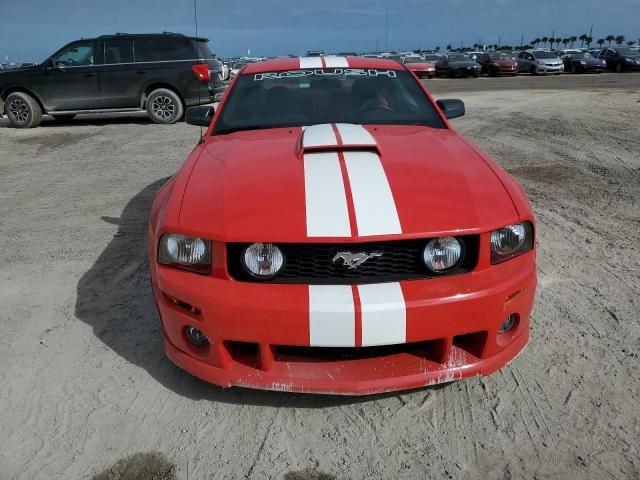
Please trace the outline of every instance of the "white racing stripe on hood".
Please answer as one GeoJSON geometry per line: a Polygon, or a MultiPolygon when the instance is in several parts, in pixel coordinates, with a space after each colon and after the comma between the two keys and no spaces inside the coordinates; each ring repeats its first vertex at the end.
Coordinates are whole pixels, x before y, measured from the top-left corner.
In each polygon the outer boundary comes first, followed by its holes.
{"type": "Polygon", "coordinates": [[[300,65],[300,69],[304,69],[323,68],[322,59],[321,57],[299,57],[300,65]]]}
{"type": "Polygon", "coordinates": [[[374,146],[378,144],[373,137],[363,126],[354,124],[346,124],[342,123],[340,124],[336,124],[337,129],[344,145],[351,145],[374,146]]]}
{"type": "Polygon", "coordinates": [[[304,166],[307,237],[351,237],[351,232],[347,202],[340,163],[337,152],[320,152],[304,154],[304,166]]]}
{"type": "Polygon", "coordinates": [[[406,306],[400,282],[364,285],[357,285],[362,311],[362,346],[386,345],[406,343],[406,306]]]}
{"type": "Polygon", "coordinates": [[[309,316],[310,346],[343,347],[355,347],[355,310],[352,289],[350,285],[309,285],[309,316]]]}
{"type": "Polygon", "coordinates": [[[345,68],[349,67],[348,61],[345,57],[335,56],[325,56],[324,59],[326,68],[345,68]]]}
{"type": "Polygon", "coordinates": [[[398,234],[402,232],[395,203],[388,180],[380,159],[376,153],[363,151],[345,151],[344,156],[353,198],[358,235],[363,236],[398,234]]]}
{"type": "Polygon", "coordinates": [[[304,128],[303,139],[303,148],[307,148],[329,146],[333,146],[337,145],[337,141],[335,133],[331,124],[317,124],[304,128]]]}

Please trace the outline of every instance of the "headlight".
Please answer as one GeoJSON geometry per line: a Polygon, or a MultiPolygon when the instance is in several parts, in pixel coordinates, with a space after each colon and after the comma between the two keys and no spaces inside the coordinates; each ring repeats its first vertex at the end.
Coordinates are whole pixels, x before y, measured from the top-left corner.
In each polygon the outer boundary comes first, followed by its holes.
{"type": "Polygon", "coordinates": [[[587,63],[587,62],[582,60],[579,62],[583,65],[586,65],[587,63]]]}
{"type": "Polygon", "coordinates": [[[243,256],[244,265],[251,274],[259,278],[267,279],[276,275],[281,270],[284,265],[284,256],[280,248],[271,243],[254,243],[245,249],[243,256]]]}
{"type": "Polygon", "coordinates": [[[199,238],[186,236],[181,234],[171,233],[163,234],[159,243],[158,256],[158,260],[160,264],[172,266],[200,273],[207,274],[211,272],[211,241],[199,238]]]}
{"type": "Polygon", "coordinates": [[[462,247],[459,241],[454,237],[440,237],[429,241],[424,249],[423,256],[424,262],[428,269],[437,273],[451,268],[457,265],[462,255],[462,247]]]}
{"type": "Polygon", "coordinates": [[[491,264],[497,264],[526,252],[533,248],[533,228],[531,222],[525,222],[514,224],[492,232],[490,241],[491,249],[491,264]]]}

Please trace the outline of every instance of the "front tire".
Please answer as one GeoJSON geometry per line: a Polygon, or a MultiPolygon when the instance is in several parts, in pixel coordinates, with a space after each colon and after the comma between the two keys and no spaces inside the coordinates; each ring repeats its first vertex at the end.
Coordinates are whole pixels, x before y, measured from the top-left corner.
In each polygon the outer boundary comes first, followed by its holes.
{"type": "Polygon", "coordinates": [[[148,116],[154,123],[163,124],[171,124],[175,123],[182,118],[184,112],[184,108],[180,98],[174,91],[165,88],[161,88],[152,91],[148,96],[145,104],[148,116]]]}
{"type": "Polygon", "coordinates": [[[11,124],[15,128],[32,128],[40,125],[42,118],[42,110],[36,100],[31,96],[25,93],[20,92],[16,92],[10,94],[7,98],[5,108],[7,116],[11,124]]]}
{"type": "Polygon", "coordinates": [[[615,72],[618,73],[622,73],[624,69],[622,63],[617,63],[615,66],[615,72]]]}

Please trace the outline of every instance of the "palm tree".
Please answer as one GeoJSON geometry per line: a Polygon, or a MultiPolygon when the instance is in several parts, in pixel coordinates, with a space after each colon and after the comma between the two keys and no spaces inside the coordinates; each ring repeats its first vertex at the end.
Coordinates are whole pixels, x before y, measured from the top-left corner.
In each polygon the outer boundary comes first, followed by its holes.
{"type": "Polygon", "coordinates": [[[447,50],[450,51],[451,51],[452,47],[449,43],[446,47],[447,50]]]}
{"type": "Polygon", "coordinates": [[[587,48],[590,48],[590,46],[593,41],[593,37],[591,36],[587,36],[585,41],[587,45],[587,48]]]}
{"type": "Polygon", "coordinates": [[[587,35],[585,34],[581,34],[579,37],[579,38],[581,41],[581,49],[584,45],[584,43],[587,37],[587,35]]]}
{"type": "Polygon", "coordinates": [[[608,42],[608,46],[610,46],[611,42],[616,39],[615,38],[613,35],[609,34],[606,38],[605,40],[609,41],[608,42]]]}
{"type": "Polygon", "coordinates": [[[601,38],[596,42],[598,44],[601,49],[604,43],[605,43],[605,39],[601,38]]]}
{"type": "Polygon", "coordinates": [[[579,38],[573,35],[569,37],[569,40],[571,44],[571,48],[575,47],[574,46],[574,44],[578,39],[579,38]]]}
{"type": "Polygon", "coordinates": [[[440,51],[440,46],[436,46],[435,51],[438,52],[440,51]]]}
{"type": "Polygon", "coordinates": [[[567,36],[566,38],[563,38],[562,40],[563,46],[564,44],[565,50],[567,48],[570,42],[570,40],[567,36]]]}
{"type": "Polygon", "coordinates": [[[631,46],[636,42],[634,42],[630,40],[631,41],[627,41],[627,46],[631,46]]]}
{"type": "Polygon", "coordinates": [[[537,47],[541,41],[541,39],[540,38],[536,38],[532,40],[531,43],[534,47],[537,47]]]}
{"type": "Polygon", "coordinates": [[[625,39],[624,35],[619,35],[615,37],[615,41],[618,46],[621,46],[625,39]]]}
{"type": "Polygon", "coordinates": [[[545,43],[546,44],[549,39],[549,37],[545,36],[541,38],[541,40],[544,46],[545,43]]]}

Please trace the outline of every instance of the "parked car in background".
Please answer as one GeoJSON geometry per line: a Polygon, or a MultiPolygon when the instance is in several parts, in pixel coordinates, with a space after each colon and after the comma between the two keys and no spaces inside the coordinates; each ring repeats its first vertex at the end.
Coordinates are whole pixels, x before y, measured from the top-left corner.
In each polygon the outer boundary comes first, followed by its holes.
{"type": "Polygon", "coordinates": [[[428,62],[421,57],[405,57],[401,62],[406,65],[408,69],[415,73],[418,78],[428,77],[429,78],[434,78],[436,74],[435,64],[428,62]]]}
{"type": "Polygon", "coordinates": [[[483,55],[484,52],[478,51],[473,51],[469,52],[466,52],[466,55],[470,58],[475,61],[477,61],[480,56],[483,55]]]}
{"type": "Polygon", "coordinates": [[[564,55],[563,59],[565,70],[571,72],[572,74],[593,72],[596,73],[600,73],[606,70],[607,66],[607,62],[605,60],[594,57],[588,53],[581,52],[564,55]]]}
{"type": "Polygon", "coordinates": [[[425,54],[423,57],[427,62],[435,64],[442,56],[443,55],[437,54],[432,53],[430,54],[425,54]]]}
{"type": "Polygon", "coordinates": [[[563,60],[565,56],[578,53],[582,53],[584,51],[580,49],[561,49],[553,51],[555,54],[563,60]]]}
{"type": "Polygon", "coordinates": [[[260,61],[260,59],[256,58],[242,58],[235,62],[232,67],[230,71],[230,79],[233,79],[244,66],[251,63],[256,63],[260,61]]]}
{"type": "Polygon", "coordinates": [[[518,53],[517,60],[520,72],[528,72],[534,75],[551,73],[558,74],[562,73],[564,70],[564,65],[562,60],[555,54],[546,50],[529,50],[518,53]]]}
{"type": "Polygon", "coordinates": [[[48,114],[59,120],[69,120],[79,113],[94,113],[146,111],[153,122],[167,124],[178,122],[187,106],[209,103],[222,96],[224,87],[220,78],[221,63],[214,58],[206,39],[171,33],[156,34],[127,34],[105,35],[97,38],[74,41],[60,49],[41,64],[0,73],[0,112],[5,112],[14,127],[23,128],[36,127],[40,122],[43,114],[48,114]]]}
{"type": "Polygon", "coordinates": [[[481,65],[483,73],[493,76],[502,75],[516,75],[518,72],[518,64],[516,60],[512,58],[511,53],[501,52],[486,52],[479,56],[476,61],[481,65]]]}
{"type": "Polygon", "coordinates": [[[466,55],[457,53],[452,53],[447,55],[444,55],[435,63],[437,75],[442,75],[450,77],[464,77],[469,76],[478,77],[481,72],[481,66],[466,55]]]}
{"type": "Polygon", "coordinates": [[[598,58],[606,61],[608,69],[619,73],[626,71],[636,71],[640,70],[640,52],[634,50],[628,47],[609,47],[601,50],[598,55],[598,58]]]}

